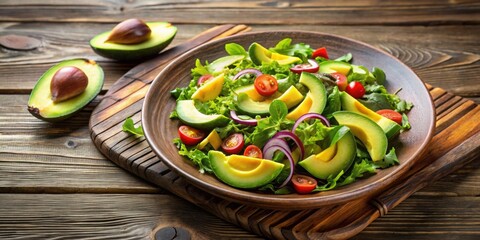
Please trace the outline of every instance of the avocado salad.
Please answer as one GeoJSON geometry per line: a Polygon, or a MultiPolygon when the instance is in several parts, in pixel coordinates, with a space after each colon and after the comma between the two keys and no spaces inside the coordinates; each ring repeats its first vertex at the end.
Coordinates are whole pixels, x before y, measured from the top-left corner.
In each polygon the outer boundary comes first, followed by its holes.
{"type": "Polygon", "coordinates": [[[292,39],[287,38],[268,48],[254,41],[247,49],[236,43],[225,44],[226,55],[211,62],[203,62],[198,58],[191,72],[192,78],[188,86],[174,89],[170,92],[177,105],[170,115],[170,119],[177,119],[181,122],[178,129],[178,138],[173,139],[179,153],[198,167],[200,172],[214,175],[221,181],[236,188],[279,194],[293,193],[306,194],[313,192],[325,191],[349,184],[373,174],[378,170],[399,164],[394,148],[389,146],[389,141],[411,127],[406,114],[414,105],[401,99],[394,93],[389,93],[384,85],[388,81],[383,69],[375,67],[371,70],[351,62],[353,57],[350,53],[331,59],[325,46],[315,49],[304,43],[292,43],[292,39]]]}

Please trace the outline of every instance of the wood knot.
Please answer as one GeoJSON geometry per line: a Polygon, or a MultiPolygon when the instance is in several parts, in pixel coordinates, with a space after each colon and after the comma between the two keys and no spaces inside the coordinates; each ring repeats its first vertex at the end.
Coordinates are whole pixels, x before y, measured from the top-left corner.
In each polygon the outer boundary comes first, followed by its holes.
{"type": "Polygon", "coordinates": [[[72,149],[77,147],[78,145],[75,141],[71,140],[68,140],[65,144],[65,146],[72,149]]]}
{"type": "Polygon", "coordinates": [[[0,36],[0,45],[4,47],[9,49],[14,50],[26,51],[35,49],[41,46],[41,41],[35,38],[30,37],[26,36],[16,35],[2,35],[4,36],[0,36]]]}
{"type": "Polygon", "coordinates": [[[155,234],[155,240],[174,240],[172,239],[179,240],[188,240],[192,239],[188,231],[183,228],[179,227],[163,227],[165,228],[158,229],[156,233],[155,234]]]}

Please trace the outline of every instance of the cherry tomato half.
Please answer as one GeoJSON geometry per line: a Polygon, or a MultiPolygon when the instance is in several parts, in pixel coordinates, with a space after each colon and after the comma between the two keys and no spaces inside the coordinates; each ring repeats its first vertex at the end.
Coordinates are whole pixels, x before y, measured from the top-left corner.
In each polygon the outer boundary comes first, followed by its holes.
{"type": "Polygon", "coordinates": [[[346,88],[345,91],[353,97],[358,99],[359,98],[363,97],[363,96],[365,93],[365,89],[363,85],[359,82],[355,81],[353,81],[349,83],[346,88]]]}
{"type": "Polygon", "coordinates": [[[306,194],[311,192],[315,189],[317,185],[317,181],[313,178],[308,176],[298,174],[294,174],[296,175],[293,175],[291,180],[293,184],[293,186],[297,193],[302,194],[306,194]]]}
{"type": "Polygon", "coordinates": [[[247,156],[257,158],[263,158],[263,155],[261,149],[255,145],[250,145],[246,147],[244,151],[244,155],[247,156]]]}
{"type": "Polygon", "coordinates": [[[189,145],[194,145],[198,143],[205,137],[205,133],[203,131],[184,125],[183,125],[178,128],[178,132],[180,139],[184,144],[189,145]]]}
{"type": "Polygon", "coordinates": [[[402,115],[399,113],[393,110],[389,109],[381,109],[383,110],[379,110],[375,113],[377,113],[397,123],[401,125],[402,123],[402,115]]]}
{"type": "Polygon", "coordinates": [[[345,91],[345,88],[346,90],[348,84],[347,77],[344,75],[340,73],[335,72],[330,74],[332,76],[336,79],[336,83],[340,91],[345,91]]]}
{"type": "Polygon", "coordinates": [[[327,59],[329,59],[327,51],[325,47],[323,47],[316,49],[312,54],[312,58],[315,59],[317,57],[321,57],[327,59]]]}
{"type": "Polygon", "coordinates": [[[240,133],[234,133],[229,136],[223,141],[221,146],[224,152],[228,153],[229,154],[238,154],[242,149],[244,145],[244,138],[242,134],[240,133]]]}
{"type": "Polygon", "coordinates": [[[214,77],[210,74],[205,74],[207,75],[203,75],[198,79],[197,84],[197,86],[199,86],[208,80],[214,77]]]}
{"type": "Polygon", "coordinates": [[[274,94],[278,89],[278,83],[276,79],[271,75],[266,74],[262,74],[256,78],[254,82],[254,86],[258,93],[263,96],[270,96],[274,94]]]}

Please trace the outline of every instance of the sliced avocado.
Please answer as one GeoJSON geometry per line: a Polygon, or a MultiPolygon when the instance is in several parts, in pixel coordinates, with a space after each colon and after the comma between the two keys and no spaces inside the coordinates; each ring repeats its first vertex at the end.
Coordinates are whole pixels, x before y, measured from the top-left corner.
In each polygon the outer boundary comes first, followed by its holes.
{"type": "Polygon", "coordinates": [[[391,138],[398,134],[402,128],[399,124],[375,112],[368,108],[359,101],[345,92],[341,92],[340,94],[342,109],[349,111],[356,112],[362,114],[366,116],[378,124],[383,130],[388,138],[391,138]]]}
{"type": "Polygon", "coordinates": [[[28,104],[28,111],[34,116],[45,121],[54,122],[63,120],[71,116],[83,108],[97,96],[103,87],[104,81],[104,73],[102,69],[95,61],[86,59],[73,59],[61,62],[47,70],[39,79],[31,92],[28,104]],[[88,84],[85,90],[81,94],[67,100],[55,103],[53,102],[50,90],[51,81],[56,72],[62,68],[70,66],[76,67],[84,72],[88,78],[88,84]]]}
{"type": "Polygon", "coordinates": [[[302,102],[294,109],[287,114],[286,118],[294,121],[296,120],[303,115],[309,112],[310,109],[313,103],[312,97],[312,93],[310,92],[308,92],[306,96],[302,102]]]}
{"type": "Polygon", "coordinates": [[[302,72],[300,77],[299,82],[307,87],[312,94],[311,93],[312,100],[312,104],[309,110],[309,112],[317,113],[321,114],[323,111],[326,105],[327,101],[327,93],[324,85],[323,82],[314,75],[311,73],[306,72],[302,72]]]}
{"type": "Polygon", "coordinates": [[[300,58],[296,57],[289,56],[272,52],[261,45],[255,42],[250,45],[248,50],[250,58],[255,65],[261,65],[263,61],[264,62],[269,63],[273,61],[277,61],[280,65],[284,65],[296,63],[303,61],[300,58]]]}
{"type": "Polygon", "coordinates": [[[224,81],[224,75],[223,73],[207,81],[195,91],[191,98],[195,100],[200,100],[198,101],[204,102],[215,99],[220,94],[223,87],[224,81]]]}
{"type": "Polygon", "coordinates": [[[180,120],[187,125],[195,128],[202,129],[212,129],[216,127],[221,127],[227,125],[230,119],[223,115],[217,114],[207,115],[200,112],[195,106],[193,100],[179,100],[176,105],[176,111],[180,120]]]}
{"type": "Polygon", "coordinates": [[[97,35],[90,40],[90,46],[96,53],[104,57],[124,61],[128,61],[139,60],[156,56],[158,53],[169,45],[177,33],[177,28],[171,24],[166,22],[148,22],[146,23],[151,30],[151,35],[148,40],[137,44],[121,44],[109,42],[105,42],[110,34],[111,30],[97,35]]]}
{"type": "Polygon", "coordinates": [[[309,156],[305,160],[298,162],[302,167],[315,177],[322,179],[326,179],[331,175],[335,176],[341,172],[342,170],[345,171],[350,167],[354,160],[356,155],[356,145],[354,137],[352,133],[348,132],[336,143],[332,145],[318,154],[309,156]]]}
{"type": "Polygon", "coordinates": [[[328,60],[328,61],[321,62],[319,65],[319,72],[322,73],[332,73],[337,72],[342,74],[346,76],[349,74],[352,69],[352,65],[348,63],[341,61],[328,60]]]}
{"type": "Polygon", "coordinates": [[[388,144],[388,140],[385,134],[378,124],[377,124],[369,118],[361,114],[353,112],[347,111],[337,111],[332,114],[339,124],[349,127],[354,136],[358,138],[365,146],[369,154],[373,161],[378,161],[384,159],[387,149],[388,144]]]}
{"type": "Polygon", "coordinates": [[[285,165],[271,160],[256,158],[240,155],[235,155],[225,156],[222,152],[210,150],[208,154],[211,166],[214,173],[220,180],[229,185],[238,188],[243,188],[247,189],[260,187],[269,183],[275,179],[279,175],[285,165]]]}
{"type": "Polygon", "coordinates": [[[254,101],[259,102],[264,101],[268,98],[267,97],[260,95],[256,89],[255,90],[254,84],[251,84],[243,86],[237,88],[233,90],[234,93],[238,95],[242,93],[245,93],[250,98],[254,101]]]}
{"type": "Polygon", "coordinates": [[[263,101],[259,102],[255,101],[251,98],[245,92],[241,93],[237,96],[237,105],[238,109],[241,113],[246,114],[253,117],[257,115],[263,116],[268,114],[270,105],[273,100],[276,99],[280,100],[285,103],[288,109],[292,108],[301,102],[304,98],[302,94],[292,85],[290,88],[277,98],[268,98],[263,101]]]}
{"type": "Polygon", "coordinates": [[[221,71],[227,67],[245,58],[245,56],[243,55],[228,55],[230,56],[225,56],[217,59],[212,62],[208,65],[208,71],[214,74],[217,73],[221,71]]]}
{"type": "Polygon", "coordinates": [[[215,129],[213,130],[212,130],[208,136],[199,143],[197,144],[197,148],[201,150],[207,146],[209,143],[215,150],[217,149],[221,146],[222,142],[222,140],[221,138],[215,129]]]}

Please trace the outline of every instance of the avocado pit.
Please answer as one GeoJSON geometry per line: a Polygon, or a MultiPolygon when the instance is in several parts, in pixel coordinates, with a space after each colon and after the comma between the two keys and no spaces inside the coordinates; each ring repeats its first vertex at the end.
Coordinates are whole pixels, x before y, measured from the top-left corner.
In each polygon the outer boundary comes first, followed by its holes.
{"type": "Polygon", "coordinates": [[[151,33],[151,29],[146,23],[139,19],[133,19],[128,19],[121,22],[113,28],[110,34],[105,42],[109,42],[121,44],[136,44],[141,43],[147,41],[150,37],[151,33]]]}
{"type": "Polygon", "coordinates": [[[68,66],[60,69],[56,72],[51,81],[50,86],[52,101],[56,103],[72,98],[84,92],[88,84],[88,78],[86,74],[80,69],[76,67],[72,66],[68,66]]]}

